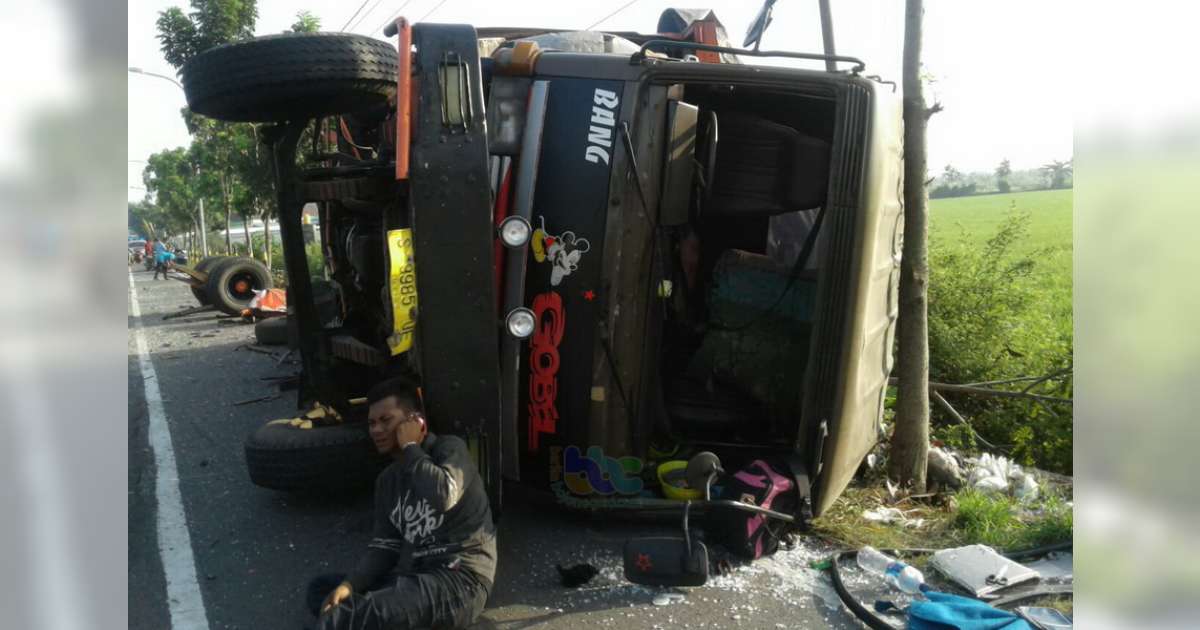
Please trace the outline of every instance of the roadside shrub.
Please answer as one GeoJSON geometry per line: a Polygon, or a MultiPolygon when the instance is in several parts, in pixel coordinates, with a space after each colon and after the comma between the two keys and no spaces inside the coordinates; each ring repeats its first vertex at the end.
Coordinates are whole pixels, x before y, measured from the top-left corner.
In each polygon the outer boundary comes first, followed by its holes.
{"type": "MultiPolygon", "coordinates": [[[[980,246],[959,227],[959,238],[936,238],[931,241],[929,303],[930,380],[954,383],[978,383],[1069,371],[1072,365],[1071,328],[1053,320],[1056,312],[1046,300],[1060,299],[1042,290],[1036,270],[1039,259],[1049,254],[1046,250],[1020,251],[1026,241],[1031,217],[1027,211],[1010,210],[993,235],[980,246]]],[[[1017,462],[1067,474],[1072,470],[1072,423],[1070,407],[1021,399],[985,398],[961,394],[944,395],[965,416],[984,439],[1003,448],[1017,462]]],[[[934,428],[934,436],[953,446],[969,449],[976,442],[964,427],[943,426],[934,428]]],[[[1073,384],[1067,375],[1038,385],[1036,392],[1070,399],[1073,384]]],[[[942,413],[934,408],[935,420],[942,413]]]]}

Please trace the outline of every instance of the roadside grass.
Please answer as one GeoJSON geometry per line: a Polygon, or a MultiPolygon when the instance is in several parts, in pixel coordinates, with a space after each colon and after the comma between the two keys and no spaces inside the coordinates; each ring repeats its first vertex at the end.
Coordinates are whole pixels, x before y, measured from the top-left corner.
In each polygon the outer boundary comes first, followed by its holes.
{"type": "Polygon", "coordinates": [[[916,499],[902,499],[892,503],[885,489],[878,487],[849,487],[831,509],[813,522],[813,530],[817,534],[849,548],[859,548],[867,544],[882,549],[937,549],[982,543],[1002,551],[1018,551],[1073,539],[1073,514],[1066,489],[1044,487],[1044,496],[1024,506],[1008,495],[982,493],[968,489],[936,498],[938,504],[916,499]],[[924,519],[924,524],[918,527],[872,522],[862,517],[863,511],[886,504],[901,509],[909,519],[924,519]]]}

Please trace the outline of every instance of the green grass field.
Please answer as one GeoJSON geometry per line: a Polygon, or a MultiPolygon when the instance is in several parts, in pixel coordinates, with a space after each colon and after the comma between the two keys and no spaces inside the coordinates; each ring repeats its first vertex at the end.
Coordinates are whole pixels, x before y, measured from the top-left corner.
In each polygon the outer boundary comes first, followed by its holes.
{"type": "Polygon", "coordinates": [[[931,249],[937,248],[939,243],[960,242],[977,242],[981,245],[994,234],[1005,213],[1013,209],[1030,212],[1032,217],[1026,243],[1019,249],[1022,253],[1037,252],[1035,273],[1041,301],[1057,328],[1070,331],[1072,324],[1073,255],[1072,236],[1073,191],[1069,189],[998,194],[930,200],[930,229],[931,249]]]}

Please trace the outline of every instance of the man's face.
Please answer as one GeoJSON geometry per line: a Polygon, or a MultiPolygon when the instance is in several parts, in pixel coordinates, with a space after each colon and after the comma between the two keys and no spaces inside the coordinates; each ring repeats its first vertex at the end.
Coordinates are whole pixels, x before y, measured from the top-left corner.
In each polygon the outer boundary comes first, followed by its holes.
{"type": "MultiPolygon", "coordinates": [[[[371,405],[368,414],[368,426],[370,436],[378,452],[384,454],[394,451],[399,446],[398,437],[399,433],[403,432],[407,434],[417,432],[418,416],[399,404],[394,396],[390,396],[371,405]]],[[[420,437],[424,437],[424,430],[419,430],[420,437]]],[[[412,437],[415,442],[420,438],[412,437]]]]}

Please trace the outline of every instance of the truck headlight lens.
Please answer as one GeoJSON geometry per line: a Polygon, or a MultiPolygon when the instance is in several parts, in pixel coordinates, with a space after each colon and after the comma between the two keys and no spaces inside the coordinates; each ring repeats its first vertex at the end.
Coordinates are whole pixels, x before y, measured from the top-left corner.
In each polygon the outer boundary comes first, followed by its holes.
{"type": "Polygon", "coordinates": [[[530,223],[525,218],[518,216],[511,216],[503,219],[499,226],[499,235],[504,245],[510,248],[517,248],[523,246],[530,241],[532,230],[530,223]]]}
{"type": "Polygon", "coordinates": [[[518,339],[524,339],[530,337],[534,331],[536,320],[533,311],[528,308],[522,307],[518,307],[510,312],[506,317],[506,327],[509,334],[518,339]]]}

